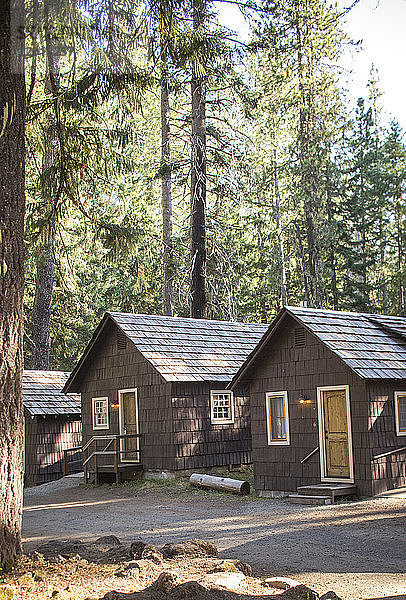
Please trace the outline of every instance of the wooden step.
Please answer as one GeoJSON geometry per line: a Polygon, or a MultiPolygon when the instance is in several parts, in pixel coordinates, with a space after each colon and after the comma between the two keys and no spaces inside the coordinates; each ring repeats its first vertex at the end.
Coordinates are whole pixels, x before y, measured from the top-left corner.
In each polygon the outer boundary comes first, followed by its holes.
{"type": "Polygon", "coordinates": [[[302,495],[311,496],[329,496],[333,503],[336,498],[353,496],[357,494],[357,488],[354,484],[336,483],[322,483],[315,485],[301,486],[297,488],[297,493],[302,495]]]}
{"type": "Polygon", "coordinates": [[[316,505],[329,505],[333,503],[332,498],[329,496],[314,495],[314,496],[302,494],[290,494],[288,497],[289,502],[297,504],[316,505]]]}

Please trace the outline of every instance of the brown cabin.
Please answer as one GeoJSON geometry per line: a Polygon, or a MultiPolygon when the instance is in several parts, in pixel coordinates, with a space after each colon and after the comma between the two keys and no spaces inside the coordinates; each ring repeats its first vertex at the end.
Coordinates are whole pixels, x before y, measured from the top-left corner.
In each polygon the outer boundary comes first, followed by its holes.
{"type": "Polygon", "coordinates": [[[169,476],[181,471],[251,463],[251,443],[249,401],[247,395],[236,388],[233,392],[225,388],[245,359],[258,343],[267,327],[263,325],[172,317],[118,313],[110,312],[105,315],[65,386],[64,392],[81,393],[85,475],[87,480],[129,477],[142,469],[147,476],[169,476]]]}
{"type": "Polygon", "coordinates": [[[306,493],[322,481],[324,489],[356,486],[356,492],[364,497],[406,485],[406,318],[302,308],[287,307],[280,311],[262,340],[233,378],[231,389],[244,386],[249,390],[251,406],[252,446],[255,487],[263,495],[275,495],[293,492],[303,486],[311,486],[298,491],[306,493]]]}
{"type": "Polygon", "coordinates": [[[25,370],[23,376],[23,397],[25,428],[25,487],[33,486],[49,482],[58,479],[64,475],[82,471],[81,447],[82,442],[81,407],[79,395],[67,395],[62,392],[62,388],[67,380],[69,373],[60,371],[25,370]],[[67,471],[65,456],[69,461],[69,466],[67,471]]]}

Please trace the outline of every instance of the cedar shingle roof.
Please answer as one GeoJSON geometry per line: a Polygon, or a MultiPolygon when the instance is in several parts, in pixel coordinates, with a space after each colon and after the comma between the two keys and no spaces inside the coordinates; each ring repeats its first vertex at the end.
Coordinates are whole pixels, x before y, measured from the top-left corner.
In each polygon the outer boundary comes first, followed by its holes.
{"type": "Polygon", "coordinates": [[[72,394],[68,395],[62,393],[62,389],[68,379],[69,373],[61,371],[24,370],[23,377],[23,401],[24,407],[32,416],[41,415],[81,415],[81,409],[80,396],[72,394]]]}
{"type": "Polygon", "coordinates": [[[107,321],[112,320],[121,331],[126,335],[145,358],[167,382],[180,381],[204,381],[229,382],[246,358],[255,347],[267,329],[267,325],[151,315],[111,312],[106,314],[96,330],[82,357],[76,366],[65,387],[69,391],[77,391],[79,387],[78,383],[87,358],[107,321]]]}
{"type": "Polygon", "coordinates": [[[167,381],[229,381],[245,359],[257,344],[267,329],[267,325],[242,323],[197,319],[111,312],[109,315],[143,355],[162,376],[167,381]]]}
{"type": "Polygon", "coordinates": [[[248,358],[233,380],[233,384],[250,368],[257,355],[262,351],[275,333],[281,320],[287,314],[292,316],[326,345],[333,352],[354,372],[363,379],[406,379],[406,318],[385,316],[363,313],[342,312],[320,309],[286,307],[279,314],[269,328],[260,345],[248,358]]]}
{"type": "Polygon", "coordinates": [[[298,319],[348,365],[356,374],[365,379],[401,379],[406,378],[406,318],[384,316],[362,313],[356,313],[311,309],[289,307],[288,311],[298,319]]]}

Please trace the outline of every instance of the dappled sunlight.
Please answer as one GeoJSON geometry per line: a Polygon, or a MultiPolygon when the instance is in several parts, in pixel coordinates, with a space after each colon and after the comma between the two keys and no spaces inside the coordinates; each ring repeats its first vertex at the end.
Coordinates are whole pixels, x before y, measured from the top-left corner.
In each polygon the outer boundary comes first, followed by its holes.
{"type": "Polygon", "coordinates": [[[129,500],[126,498],[119,498],[117,499],[106,500],[98,501],[76,502],[72,502],[55,504],[48,504],[33,506],[28,506],[23,508],[23,513],[46,510],[80,508],[92,506],[96,506],[112,504],[116,504],[120,502],[124,502],[129,500]]]}

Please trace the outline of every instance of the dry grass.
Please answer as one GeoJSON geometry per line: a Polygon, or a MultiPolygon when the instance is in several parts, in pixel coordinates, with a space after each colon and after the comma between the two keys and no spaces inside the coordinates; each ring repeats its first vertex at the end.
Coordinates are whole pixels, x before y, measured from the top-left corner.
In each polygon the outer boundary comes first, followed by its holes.
{"type": "MultiPolygon", "coordinates": [[[[89,562],[77,556],[51,561],[40,555],[22,556],[13,572],[0,576],[0,600],[98,600],[112,590],[125,593],[139,592],[148,588],[154,583],[162,571],[175,570],[178,575],[180,583],[199,580],[203,575],[212,570],[219,560],[210,558],[202,558],[188,559],[180,558],[169,560],[159,566],[144,559],[141,571],[133,568],[126,571],[126,566],[132,563],[112,564],[97,564],[89,562]]],[[[247,576],[248,593],[242,598],[264,596],[270,597],[271,589],[263,585],[261,580],[247,576]]],[[[272,590],[279,595],[280,590],[272,590]]],[[[237,593],[234,598],[240,598],[237,593]]]]}

